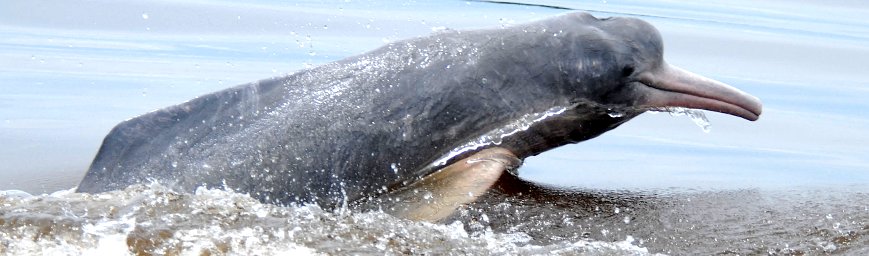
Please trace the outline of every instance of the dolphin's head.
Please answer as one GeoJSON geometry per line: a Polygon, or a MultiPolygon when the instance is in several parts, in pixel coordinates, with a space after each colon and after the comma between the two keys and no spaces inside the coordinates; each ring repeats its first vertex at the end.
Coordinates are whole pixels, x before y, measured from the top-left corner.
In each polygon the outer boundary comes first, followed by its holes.
{"type": "Polygon", "coordinates": [[[568,82],[575,88],[582,88],[575,91],[578,98],[606,105],[612,105],[641,110],[671,107],[681,107],[714,111],[733,115],[754,121],[761,115],[762,105],[758,98],[725,84],[681,69],[666,63],[663,58],[663,44],[659,32],[650,24],[638,19],[630,18],[612,18],[598,19],[586,13],[577,13],[565,16],[574,24],[580,23],[579,29],[574,32],[574,45],[578,45],[573,58],[565,58],[563,65],[576,69],[568,82]]]}

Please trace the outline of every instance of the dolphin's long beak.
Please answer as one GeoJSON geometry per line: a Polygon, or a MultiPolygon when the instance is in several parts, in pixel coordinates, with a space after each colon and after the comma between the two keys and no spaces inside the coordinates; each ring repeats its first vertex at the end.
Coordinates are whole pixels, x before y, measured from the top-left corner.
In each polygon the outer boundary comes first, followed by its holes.
{"type": "Polygon", "coordinates": [[[759,99],[740,90],[728,85],[690,72],[665,63],[658,68],[639,74],[640,83],[657,90],[651,90],[644,104],[648,107],[680,107],[702,109],[734,115],[753,121],[757,120],[762,111],[762,104],[759,99]]]}

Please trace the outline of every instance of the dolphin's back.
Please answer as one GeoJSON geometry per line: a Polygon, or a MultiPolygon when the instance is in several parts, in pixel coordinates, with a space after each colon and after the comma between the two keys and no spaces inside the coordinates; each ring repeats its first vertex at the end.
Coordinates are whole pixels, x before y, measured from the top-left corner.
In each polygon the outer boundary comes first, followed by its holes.
{"type": "MultiPolygon", "coordinates": [[[[277,203],[312,202],[327,206],[380,192],[423,175],[420,170],[459,144],[521,114],[503,111],[517,107],[499,95],[495,102],[487,102],[487,96],[498,89],[489,88],[476,93],[479,79],[471,76],[438,77],[439,72],[420,70],[416,59],[398,59],[407,53],[390,55],[389,51],[401,51],[394,48],[372,53],[377,59],[364,55],[286,76],[243,85],[200,97],[181,104],[149,113],[120,123],[106,137],[88,172],[79,186],[79,192],[101,192],[154,181],[184,191],[191,191],[198,187],[224,187],[248,193],[264,201],[277,203]]],[[[451,64],[454,69],[464,68],[462,63],[431,63],[438,69],[451,64]]]]}
{"type": "MultiPolygon", "coordinates": [[[[175,179],[187,169],[194,169],[194,165],[209,167],[207,158],[192,162],[197,147],[207,144],[216,137],[236,133],[244,128],[243,117],[255,112],[257,105],[270,99],[260,99],[263,90],[268,91],[276,90],[280,79],[269,79],[257,83],[244,85],[202,96],[178,105],[154,111],[122,122],[112,129],[105,139],[78,190],[84,192],[99,192],[124,188],[132,184],[146,183],[150,181],[165,181],[175,179]]],[[[177,184],[184,184],[184,180],[178,180],[177,184]]],[[[208,180],[201,180],[202,184],[208,184],[208,180]]]]}
{"type": "Polygon", "coordinates": [[[433,36],[396,42],[368,53],[293,74],[227,89],[122,122],[109,133],[77,191],[84,192],[101,192],[154,181],[178,190],[191,191],[200,186],[223,187],[251,194],[262,201],[279,203],[310,202],[328,206],[382,192],[431,173],[430,165],[450,151],[527,114],[545,111],[555,106],[567,106],[572,95],[559,85],[565,77],[562,73],[548,74],[539,71],[561,68],[561,64],[551,61],[577,47],[564,47],[572,41],[553,40],[549,26],[563,28],[560,22],[534,23],[527,28],[464,32],[445,32],[433,36]],[[540,31],[531,36],[525,31],[540,31]]]}
{"type": "MultiPolygon", "coordinates": [[[[365,150],[376,150],[378,144],[396,144],[378,140],[377,136],[365,136],[351,132],[341,131],[347,125],[335,125],[342,122],[330,117],[347,115],[346,111],[337,108],[326,110],[309,101],[313,98],[306,94],[309,86],[299,84],[301,73],[289,76],[265,80],[232,88],[203,96],[169,108],[154,111],[118,124],[106,137],[87,173],[77,189],[81,192],[98,192],[121,189],[133,184],[147,184],[155,181],[168,187],[184,191],[191,191],[198,187],[226,187],[238,191],[249,192],[263,201],[284,203],[295,202],[318,202],[322,198],[336,198],[348,193],[359,193],[361,188],[337,180],[347,180],[355,173],[342,170],[370,167],[370,159],[341,157],[342,155],[359,154],[365,150]],[[365,144],[372,145],[367,149],[363,148],[365,144]]],[[[381,179],[370,184],[388,185],[390,177],[377,175],[381,179]]]]}

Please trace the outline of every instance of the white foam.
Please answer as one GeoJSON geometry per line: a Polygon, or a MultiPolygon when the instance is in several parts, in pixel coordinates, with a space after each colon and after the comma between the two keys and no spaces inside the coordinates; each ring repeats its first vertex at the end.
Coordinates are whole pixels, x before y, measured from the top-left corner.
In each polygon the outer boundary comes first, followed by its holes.
{"type": "Polygon", "coordinates": [[[419,253],[440,254],[457,251],[473,254],[547,254],[553,252],[603,254],[647,254],[646,250],[633,244],[633,240],[615,243],[588,241],[566,241],[545,245],[532,245],[533,237],[521,232],[501,233],[486,229],[481,232],[469,232],[465,223],[435,224],[402,220],[380,212],[333,212],[309,205],[284,207],[261,203],[246,195],[221,189],[199,189],[193,194],[175,192],[155,184],[147,186],[134,186],[124,190],[92,195],[61,191],[48,195],[32,196],[24,199],[7,197],[10,193],[0,194],[0,202],[5,203],[0,213],[0,245],[4,252],[13,255],[128,255],[143,252],[162,254],[197,255],[204,253],[238,255],[307,255],[330,254],[390,254],[419,253]]]}

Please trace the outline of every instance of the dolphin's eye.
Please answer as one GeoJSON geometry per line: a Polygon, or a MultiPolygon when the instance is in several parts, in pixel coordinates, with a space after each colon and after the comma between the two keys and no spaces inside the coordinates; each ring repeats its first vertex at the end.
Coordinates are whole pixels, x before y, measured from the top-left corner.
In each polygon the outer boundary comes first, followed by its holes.
{"type": "Polygon", "coordinates": [[[635,70],[634,66],[630,65],[626,66],[622,69],[622,77],[627,77],[634,73],[634,69],[635,70]]]}

